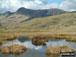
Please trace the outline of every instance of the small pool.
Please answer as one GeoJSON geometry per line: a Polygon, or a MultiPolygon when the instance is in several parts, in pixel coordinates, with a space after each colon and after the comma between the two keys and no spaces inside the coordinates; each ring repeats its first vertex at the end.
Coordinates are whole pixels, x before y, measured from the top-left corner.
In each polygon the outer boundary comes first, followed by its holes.
{"type": "MultiPolygon", "coordinates": [[[[5,44],[2,45],[5,46],[9,46],[13,44],[17,44],[26,46],[28,48],[27,52],[26,52],[20,56],[18,57],[47,57],[45,53],[46,47],[47,49],[50,45],[55,46],[60,46],[67,45],[72,48],[76,51],[76,42],[67,42],[66,40],[62,39],[63,40],[59,39],[61,40],[57,39],[51,39],[48,43],[47,41],[46,46],[37,46],[33,45],[31,40],[30,39],[26,39],[25,40],[24,42],[22,39],[24,39],[23,37],[21,40],[21,42],[20,39],[17,39],[13,41],[11,41],[5,44]],[[23,41],[23,42],[22,43],[22,41],[23,41]]],[[[7,56],[4,56],[4,55],[0,53],[0,57],[5,57],[7,56]]],[[[8,57],[15,57],[11,55],[9,56],[8,57]]]]}

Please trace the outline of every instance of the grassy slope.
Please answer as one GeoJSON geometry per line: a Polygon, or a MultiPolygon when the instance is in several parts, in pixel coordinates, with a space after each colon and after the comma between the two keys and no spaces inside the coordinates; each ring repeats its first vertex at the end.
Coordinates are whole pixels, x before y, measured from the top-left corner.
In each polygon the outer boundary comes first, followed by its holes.
{"type": "Polygon", "coordinates": [[[1,23],[4,28],[6,27],[6,28],[10,26],[11,28],[15,25],[21,22],[22,21],[23,21],[29,18],[30,17],[19,14],[14,14],[12,15],[7,17],[7,15],[0,16],[0,25],[1,23]]]}
{"type": "MultiPolygon", "coordinates": [[[[69,29],[69,27],[74,27],[76,26],[76,13],[71,13],[73,14],[69,13],[71,14],[68,13],[66,14],[64,14],[53,16],[43,18],[39,18],[31,20],[25,23],[26,24],[25,28],[26,27],[30,29],[43,29],[41,30],[46,29],[50,29],[48,30],[53,29],[57,29],[61,30],[66,28],[69,29]]],[[[75,28],[72,28],[73,29],[75,28]]],[[[70,28],[70,29],[71,29],[71,28],[70,28]]]]}
{"type": "MultiPolygon", "coordinates": [[[[52,16],[41,18],[36,18],[26,22],[20,23],[19,21],[15,26],[14,23],[12,27],[11,24],[13,23],[7,24],[9,25],[5,26],[9,28],[7,30],[3,29],[0,30],[0,38],[3,39],[9,39],[18,37],[23,36],[31,37],[38,36],[42,36],[49,37],[53,38],[51,37],[60,38],[65,38],[70,40],[71,41],[76,41],[76,13],[65,13],[67,14],[55,15],[57,16],[52,16]]],[[[19,19],[21,18],[18,19],[14,18],[18,21],[19,20],[25,19],[23,18],[19,19]]]]}
{"type": "Polygon", "coordinates": [[[36,31],[40,32],[39,31],[41,32],[42,31],[46,32],[51,31],[49,32],[54,31],[54,32],[57,31],[63,31],[68,32],[66,31],[71,32],[69,31],[75,32],[76,30],[76,13],[66,13],[68,14],[63,14],[59,15],[46,17],[42,18],[36,18],[26,22],[20,23],[19,23],[12,28],[17,29],[19,29],[19,28],[23,30],[26,31],[27,30],[36,31]],[[18,28],[17,28],[17,27],[18,27],[18,28]]]}

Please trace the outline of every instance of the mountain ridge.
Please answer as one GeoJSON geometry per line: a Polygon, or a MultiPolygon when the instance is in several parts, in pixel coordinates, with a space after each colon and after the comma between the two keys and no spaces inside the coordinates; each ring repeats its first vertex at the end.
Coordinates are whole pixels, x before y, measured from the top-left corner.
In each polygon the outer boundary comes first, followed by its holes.
{"type": "MultiPolygon", "coordinates": [[[[27,24],[25,27],[22,28],[25,28],[26,27],[27,28],[31,27],[32,26],[33,29],[33,25],[35,26],[35,23],[36,23],[36,25],[38,25],[38,27],[36,26],[36,30],[37,28],[45,28],[45,27],[48,27],[48,25],[51,26],[52,23],[52,26],[54,26],[57,25],[57,23],[60,23],[58,22],[59,19],[63,19],[63,18],[66,19],[65,22],[67,21],[67,23],[72,21],[70,21],[70,18],[73,18],[73,15],[75,16],[75,14],[71,15],[70,14],[72,14],[73,12],[66,12],[66,11],[60,9],[57,9],[58,8],[50,9],[50,10],[31,10],[31,9],[26,9],[26,8],[19,8],[16,12],[10,12],[9,11],[0,16],[0,24],[1,25],[0,28],[4,28],[4,27],[13,27],[13,28],[15,27],[17,28],[21,26],[21,27],[24,26],[23,23],[27,24]],[[53,20],[54,19],[54,17],[59,18],[55,20],[53,20]],[[38,19],[34,22],[34,21],[32,21],[33,19],[38,19]],[[47,23],[47,24],[44,24],[43,22],[47,23]],[[50,20],[50,23],[49,23],[49,20],[50,20]],[[32,21],[32,22],[29,22],[29,21],[32,21]],[[29,24],[27,24],[27,21],[29,24]],[[70,15],[69,17],[67,16],[70,15]],[[39,18],[41,19],[39,20],[39,18]],[[52,22],[51,20],[53,20],[52,22]],[[38,23],[37,21],[39,21],[38,23]],[[60,17],[60,18],[57,17],[60,17]],[[42,19],[45,19],[45,20],[42,19]],[[48,20],[48,23],[47,23],[48,20]],[[69,13],[67,14],[67,13],[69,13]],[[67,17],[65,18],[65,17],[67,17]],[[45,21],[45,20],[47,20],[45,21]],[[16,25],[16,24],[18,24],[16,25]],[[34,24],[32,25],[32,24],[34,24]],[[62,16],[61,15],[62,15],[62,16]],[[60,16],[61,16],[61,17],[60,16]],[[70,16],[71,16],[71,17],[70,16]],[[70,18],[69,18],[70,17],[70,18]],[[45,18],[46,18],[46,19],[45,18]],[[66,18],[67,18],[67,19],[66,18]],[[69,19],[68,19],[69,18],[69,19]],[[68,21],[67,20],[68,20],[68,21]],[[42,22],[42,23],[41,23],[42,22]],[[41,23],[41,24],[40,24],[41,23]],[[42,23],[43,23],[43,24],[42,23]],[[49,23],[49,24],[48,24],[49,23]],[[30,24],[30,25],[29,25],[30,24]],[[50,24],[50,25],[49,25],[50,24]],[[28,26],[27,26],[28,25],[28,26]]],[[[63,22],[60,22],[64,24],[63,22]]],[[[66,23],[65,24],[67,26],[66,23]]],[[[59,24],[60,25],[60,24],[59,24]]]]}
{"type": "Polygon", "coordinates": [[[20,8],[15,12],[12,12],[8,11],[2,14],[3,15],[8,14],[8,16],[16,13],[16,14],[20,14],[24,15],[29,16],[32,18],[42,17],[51,16],[59,14],[67,13],[68,12],[61,9],[55,8],[49,9],[37,10],[29,9],[22,7],[20,8]]]}
{"type": "Polygon", "coordinates": [[[66,13],[66,11],[59,9],[55,8],[51,9],[37,10],[25,9],[27,8],[21,7],[23,8],[19,8],[16,12],[16,13],[21,14],[27,15],[33,17],[42,17],[51,16],[59,14],[66,13]]]}

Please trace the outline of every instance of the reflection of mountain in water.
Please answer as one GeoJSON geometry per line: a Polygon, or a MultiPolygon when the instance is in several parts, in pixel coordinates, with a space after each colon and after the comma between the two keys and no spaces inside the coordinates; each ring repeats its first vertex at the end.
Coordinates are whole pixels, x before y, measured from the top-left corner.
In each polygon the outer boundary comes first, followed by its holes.
{"type": "Polygon", "coordinates": [[[30,40],[29,38],[21,37],[17,39],[19,40],[17,41],[24,42],[30,40]]]}
{"type": "MultiPolygon", "coordinates": [[[[9,46],[13,44],[17,44],[26,46],[28,48],[27,52],[20,56],[18,57],[32,57],[30,56],[35,57],[46,57],[45,53],[44,53],[47,47],[51,46],[49,45],[56,46],[60,46],[67,45],[75,50],[76,50],[76,43],[72,42],[68,42],[64,40],[50,41],[46,43],[48,45],[44,46],[37,46],[33,45],[31,40],[28,40],[26,37],[25,42],[22,42],[17,39],[13,41],[11,41],[5,44],[2,45],[5,46],[9,46]]],[[[4,55],[0,54],[0,57],[4,57],[4,55]]],[[[24,39],[23,37],[22,39],[24,39]]],[[[12,55],[11,57],[13,57],[12,55]]],[[[56,39],[55,38],[55,40],[56,40],[56,39]]]]}
{"type": "MultiPolygon", "coordinates": [[[[5,46],[9,46],[13,44],[16,44],[23,45],[30,49],[40,50],[44,50],[51,45],[54,46],[61,46],[68,45],[70,47],[75,49],[76,51],[76,43],[72,42],[68,42],[65,40],[60,40],[54,41],[50,41],[46,43],[46,46],[36,46],[32,44],[32,41],[26,38],[19,38],[21,39],[17,39],[13,41],[11,41],[5,44],[2,45],[5,46]],[[19,41],[22,40],[25,42],[23,42],[19,41]],[[25,39],[26,40],[24,40],[24,39],[25,39]]],[[[56,40],[55,38],[54,40],[56,40]]]]}

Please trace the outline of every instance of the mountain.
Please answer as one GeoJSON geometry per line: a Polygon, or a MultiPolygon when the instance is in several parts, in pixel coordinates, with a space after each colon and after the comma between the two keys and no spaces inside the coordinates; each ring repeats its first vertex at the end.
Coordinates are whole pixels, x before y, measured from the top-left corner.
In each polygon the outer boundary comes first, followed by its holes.
{"type": "Polygon", "coordinates": [[[29,30],[30,30],[37,31],[35,30],[44,31],[54,31],[58,30],[65,31],[76,31],[76,13],[66,13],[58,15],[53,16],[41,17],[32,19],[26,22],[21,22],[28,19],[30,17],[28,16],[27,16],[19,14],[15,13],[17,14],[14,14],[6,18],[5,16],[0,16],[0,26],[1,24],[0,28],[1,27],[9,29],[14,29],[12,30],[17,29],[19,29],[24,31],[29,30]]]}
{"type": "MultiPolygon", "coordinates": [[[[23,28],[23,27],[29,30],[34,30],[47,31],[51,31],[52,29],[52,31],[56,30],[60,30],[65,31],[63,30],[68,31],[76,31],[76,13],[67,13],[59,15],[45,17],[41,18],[35,18],[26,22],[22,23],[21,22],[21,26],[20,23],[18,27],[23,28]]],[[[16,28],[16,26],[13,27],[16,28]]]]}
{"type": "Polygon", "coordinates": [[[37,10],[27,9],[23,7],[19,8],[16,12],[16,13],[21,14],[32,17],[32,18],[35,17],[40,17],[53,16],[54,15],[66,13],[66,11],[59,9],[55,9],[57,8],[51,9],[41,10],[37,10]]]}
{"type": "Polygon", "coordinates": [[[21,7],[23,8],[18,9],[17,11],[13,13],[11,12],[7,12],[0,16],[0,27],[2,28],[6,28],[10,29],[8,28],[13,29],[11,28],[20,29],[25,29],[23,28],[28,29],[32,29],[37,30],[35,29],[42,30],[51,30],[49,29],[53,30],[52,29],[58,30],[56,29],[63,30],[65,27],[66,30],[70,30],[71,29],[75,30],[75,28],[74,28],[76,25],[76,16],[75,18],[76,14],[75,12],[67,12],[63,10],[54,8],[55,9],[41,10],[34,10],[28,9],[21,7]]]}
{"type": "Polygon", "coordinates": [[[25,31],[29,30],[38,31],[55,31],[59,30],[64,31],[76,31],[76,13],[74,12],[75,13],[70,12],[72,13],[65,13],[51,16],[41,17],[33,18],[28,21],[24,22],[21,22],[27,20],[30,18],[29,14],[27,15],[23,14],[24,12],[23,13],[19,10],[20,11],[16,12],[13,14],[7,17],[8,16],[2,15],[0,17],[0,27],[3,28],[11,29],[16,30],[20,30],[25,31]]]}
{"type": "Polygon", "coordinates": [[[15,14],[17,13],[12,14],[8,12],[0,16],[0,28],[10,26],[11,24],[12,27],[17,24],[29,18],[29,16],[22,15],[20,14],[15,14]]]}
{"type": "Polygon", "coordinates": [[[3,15],[7,16],[7,17],[15,13],[8,11],[3,14],[3,15]]]}
{"type": "Polygon", "coordinates": [[[23,23],[33,19],[36,18],[43,17],[52,16],[60,14],[67,13],[66,11],[59,9],[55,9],[57,8],[51,9],[41,10],[37,10],[27,9],[23,7],[19,8],[16,12],[12,12],[8,11],[3,14],[0,15],[0,27],[5,27],[10,26],[14,27],[13,26],[19,23],[23,23]]]}
{"type": "Polygon", "coordinates": [[[2,15],[0,12],[0,17],[2,15]]]}

